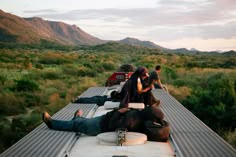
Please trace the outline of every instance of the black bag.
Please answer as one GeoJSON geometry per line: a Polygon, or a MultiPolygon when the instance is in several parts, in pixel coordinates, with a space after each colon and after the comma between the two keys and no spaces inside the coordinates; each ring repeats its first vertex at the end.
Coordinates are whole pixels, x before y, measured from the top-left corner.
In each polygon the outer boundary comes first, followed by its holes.
{"type": "Polygon", "coordinates": [[[144,132],[147,136],[148,140],[151,141],[166,142],[168,140],[170,132],[170,127],[168,122],[164,120],[162,120],[162,124],[151,121],[146,121],[145,124],[145,128],[144,132]]]}

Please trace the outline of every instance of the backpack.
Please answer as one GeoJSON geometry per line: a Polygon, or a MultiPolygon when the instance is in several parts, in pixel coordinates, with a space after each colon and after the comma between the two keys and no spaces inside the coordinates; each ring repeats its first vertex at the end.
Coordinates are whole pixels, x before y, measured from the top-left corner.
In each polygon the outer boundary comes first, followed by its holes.
{"type": "Polygon", "coordinates": [[[151,121],[145,121],[145,127],[144,132],[147,136],[149,141],[151,141],[166,142],[168,140],[170,132],[170,127],[168,122],[164,120],[162,120],[162,124],[151,121]]]}

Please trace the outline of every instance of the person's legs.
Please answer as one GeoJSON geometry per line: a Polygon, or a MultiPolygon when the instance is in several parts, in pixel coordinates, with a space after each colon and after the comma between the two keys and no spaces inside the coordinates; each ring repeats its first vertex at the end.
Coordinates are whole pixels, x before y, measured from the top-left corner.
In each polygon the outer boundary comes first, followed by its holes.
{"type": "Polygon", "coordinates": [[[64,120],[58,120],[52,119],[50,115],[46,112],[44,113],[43,114],[43,120],[50,129],[62,131],[69,131],[80,132],[85,134],[94,136],[102,132],[101,123],[105,115],[100,116],[98,117],[90,118],[86,118],[78,116],[77,116],[71,120],[66,121],[64,120]]]}
{"type": "MultiPolygon", "coordinates": [[[[51,122],[51,129],[55,130],[64,131],[75,131],[74,126],[74,120],[64,121],[66,120],[58,120],[52,119],[51,122]]],[[[83,119],[85,118],[79,117],[77,118],[83,119]]]]}
{"type": "Polygon", "coordinates": [[[77,116],[77,113],[75,116],[77,117],[75,117],[71,120],[66,121],[64,120],[58,120],[52,119],[50,115],[46,112],[43,113],[42,118],[45,123],[48,127],[49,128],[54,130],[65,131],[75,131],[74,123],[74,119],[75,119],[78,121],[76,122],[83,121],[87,118],[81,117],[80,116],[80,115],[82,111],[83,110],[79,110],[75,113],[79,112],[77,116]]]}
{"type": "Polygon", "coordinates": [[[103,121],[104,116],[105,115],[97,117],[86,119],[88,118],[86,118],[82,120],[78,117],[74,119],[74,128],[76,132],[80,132],[85,134],[88,135],[94,136],[102,132],[101,123],[102,119],[103,121]]]}
{"type": "Polygon", "coordinates": [[[51,122],[51,129],[63,131],[70,131],[79,132],[83,133],[87,135],[96,135],[100,133],[101,133],[101,125],[100,127],[101,121],[101,117],[90,118],[78,117],[78,116],[72,120],[67,121],[61,120],[56,120],[52,119],[51,122]]]}
{"type": "Polygon", "coordinates": [[[108,96],[94,96],[92,97],[83,97],[76,100],[75,101],[74,103],[85,103],[92,104],[93,103],[98,105],[99,106],[103,106],[106,100],[107,101],[112,100],[109,98],[106,97],[108,96]]]}

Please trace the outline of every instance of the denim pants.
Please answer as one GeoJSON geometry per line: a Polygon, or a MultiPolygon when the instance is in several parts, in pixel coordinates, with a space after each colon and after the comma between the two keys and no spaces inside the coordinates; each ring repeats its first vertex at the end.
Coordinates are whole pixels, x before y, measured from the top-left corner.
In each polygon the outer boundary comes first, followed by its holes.
{"type": "Polygon", "coordinates": [[[52,129],[56,130],[65,131],[70,131],[83,133],[87,135],[94,136],[95,136],[100,133],[102,133],[101,122],[103,119],[104,115],[92,118],[77,117],[72,119],[72,120],[67,121],[63,120],[58,120],[52,119],[51,123],[52,129]]]}

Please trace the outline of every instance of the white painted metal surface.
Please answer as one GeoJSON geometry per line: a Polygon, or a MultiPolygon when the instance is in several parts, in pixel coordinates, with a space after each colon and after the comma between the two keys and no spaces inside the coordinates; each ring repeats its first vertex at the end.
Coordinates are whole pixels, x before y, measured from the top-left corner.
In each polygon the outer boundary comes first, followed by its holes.
{"type": "MultiPolygon", "coordinates": [[[[70,157],[111,157],[114,155],[125,155],[129,157],[172,157],[175,155],[172,147],[170,143],[168,142],[155,142],[147,141],[145,144],[128,146],[117,146],[113,144],[107,145],[109,144],[105,144],[99,143],[99,142],[96,136],[92,136],[82,135],[76,143],[70,152],[70,157]]],[[[107,110],[102,106],[97,109],[97,110],[94,115],[94,116],[98,116],[104,114],[111,110],[107,110]]]]}

